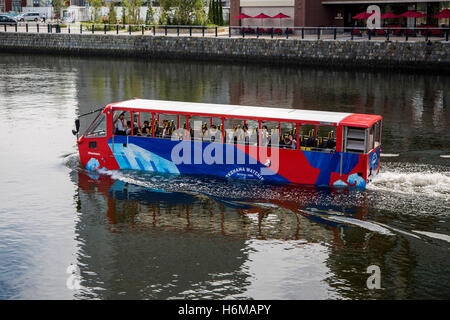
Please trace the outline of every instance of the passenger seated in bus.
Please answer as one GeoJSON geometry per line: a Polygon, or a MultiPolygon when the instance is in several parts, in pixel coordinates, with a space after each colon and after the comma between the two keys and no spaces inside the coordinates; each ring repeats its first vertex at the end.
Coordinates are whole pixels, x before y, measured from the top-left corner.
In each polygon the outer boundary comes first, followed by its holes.
{"type": "Polygon", "coordinates": [[[155,134],[154,132],[155,137],[160,138],[162,133],[162,131],[156,124],[154,130],[155,130],[155,134]]]}
{"type": "Polygon", "coordinates": [[[264,147],[267,147],[269,145],[270,135],[269,135],[267,126],[263,126],[261,131],[260,140],[260,145],[264,147]]]}
{"type": "Polygon", "coordinates": [[[288,148],[293,149],[297,149],[297,142],[294,138],[292,134],[289,134],[287,138],[285,136],[284,139],[284,143],[287,149],[288,148]]]}
{"type": "Polygon", "coordinates": [[[326,144],[325,148],[330,149],[334,149],[336,145],[336,142],[332,139],[328,139],[327,143],[326,144]]]}
{"type": "Polygon", "coordinates": [[[149,121],[145,120],[147,121],[144,121],[143,126],[141,129],[142,129],[142,133],[144,134],[146,130],[146,128],[150,128],[150,124],[149,121]]]}
{"type": "Polygon", "coordinates": [[[133,135],[137,135],[139,132],[140,127],[139,126],[137,122],[135,121],[133,125],[133,135]]]}
{"type": "Polygon", "coordinates": [[[131,135],[131,121],[127,121],[126,134],[127,135],[131,135]]]}
{"type": "Polygon", "coordinates": [[[251,133],[248,131],[248,127],[247,124],[244,124],[243,129],[243,136],[245,144],[245,145],[249,145],[251,133]]]}
{"type": "Polygon", "coordinates": [[[203,139],[203,141],[210,142],[216,142],[221,143],[221,132],[217,130],[217,128],[215,124],[211,125],[209,130],[205,132],[203,139]]]}
{"type": "Polygon", "coordinates": [[[206,141],[208,139],[207,134],[208,129],[207,124],[203,124],[202,127],[201,132],[202,140],[206,141]]]}
{"type": "Polygon", "coordinates": [[[170,129],[168,120],[163,120],[162,137],[163,138],[170,138],[170,129]]]}
{"type": "Polygon", "coordinates": [[[152,137],[151,127],[147,126],[147,127],[144,126],[142,133],[142,135],[148,137],[152,137]]]}
{"type": "Polygon", "coordinates": [[[124,118],[124,114],[126,113],[121,113],[119,117],[115,122],[115,134],[118,135],[126,135],[126,124],[124,118]]]}
{"type": "Polygon", "coordinates": [[[226,143],[229,144],[233,144],[234,142],[234,133],[233,129],[228,129],[224,130],[226,131],[226,143]]]}
{"type": "Polygon", "coordinates": [[[127,121],[126,135],[131,135],[131,132],[133,132],[133,135],[137,135],[138,131],[138,127],[136,122],[135,121],[134,126],[131,125],[131,121],[127,121]]]}
{"type": "Polygon", "coordinates": [[[312,147],[316,144],[315,143],[316,140],[314,136],[309,137],[306,141],[305,144],[306,147],[312,147]]]}
{"type": "Polygon", "coordinates": [[[252,131],[250,128],[247,132],[248,136],[248,144],[253,146],[257,146],[258,144],[258,133],[257,128],[253,128],[252,131]]]}
{"type": "Polygon", "coordinates": [[[314,130],[310,130],[309,134],[309,138],[306,140],[305,145],[307,147],[312,147],[316,146],[316,138],[314,130]]]}

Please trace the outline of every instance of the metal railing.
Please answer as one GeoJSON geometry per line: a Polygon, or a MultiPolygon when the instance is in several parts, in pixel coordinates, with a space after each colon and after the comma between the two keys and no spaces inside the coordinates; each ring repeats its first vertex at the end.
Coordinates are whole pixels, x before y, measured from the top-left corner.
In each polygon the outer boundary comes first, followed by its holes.
{"type": "Polygon", "coordinates": [[[412,39],[429,41],[430,39],[444,41],[449,41],[450,28],[434,27],[384,27],[376,29],[371,29],[363,27],[304,27],[248,27],[230,27],[230,36],[234,36],[258,38],[278,38],[308,40],[399,40],[403,40],[407,41],[412,39]]]}
{"type": "Polygon", "coordinates": [[[230,27],[206,26],[157,25],[90,24],[86,23],[79,24],[38,23],[0,23],[0,32],[41,33],[91,34],[134,35],[200,37],[257,38],[309,40],[369,40],[426,41],[430,40],[439,41],[449,41],[450,28],[446,27],[423,26],[415,27],[384,27],[377,29],[354,27],[277,27],[252,26],[230,27]]]}

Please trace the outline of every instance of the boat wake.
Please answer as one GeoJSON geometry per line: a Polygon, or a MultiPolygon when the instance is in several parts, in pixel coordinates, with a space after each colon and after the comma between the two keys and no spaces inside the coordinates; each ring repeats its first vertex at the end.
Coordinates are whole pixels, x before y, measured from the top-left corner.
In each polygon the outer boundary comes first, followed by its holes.
{"type": "Polygon", "coordinates": [[[386,191],[406,194],[410,194],[442,198],[448,198],[450,194],[450,172],[405,172],[387,171],[385,172],[381,172],[368,186],[368,190],[381,191],[386,191]]]}
{"type": "Polygon", "coordinates": [[[326,188],[322,189],[308,186],[286,185],[270,185],[242,180],[228,180],[202,176],[174,175],[128,170],[100,170],[96,172],[88,171],[81,167],[78,154],[71,154],[64,157],[64,165],[75,171],[81,172],[98,181],[103,176],[108,176],[120,185],[131,185],[136,187],[133,192],[139,201],[145,201],[146,193],[135,192],[141,190],[152,193],[158,192],[157,199],[168,201],[179,199],[180,195],[193,196],[198,199],[209,198],[227,207],[239,210],[249,210],[251,218],[253,212],[265,212],[280,213],[285,211],[300,214],[305,218],[326,225],[359,228],[386,236],[400,235],[418,239],[435,239],[439,241],[450,242],[449,235],[422,230],[413,230],[410,226],[398,223],[393,226],[376,221],[375,216],[357,216],[361,208],[379,211],[395,212],[400,209],[406,214],[426,215],[433,211],[436,217],[439,208],[445,216],[450,204],[446,205],[450,192],[450,173],[444,168],[412,166],[406,165],[386,166],[368,187],[369,192],[326,188]],[[428,197],[420,197],[416,195],[425,195],[428,197]]]}

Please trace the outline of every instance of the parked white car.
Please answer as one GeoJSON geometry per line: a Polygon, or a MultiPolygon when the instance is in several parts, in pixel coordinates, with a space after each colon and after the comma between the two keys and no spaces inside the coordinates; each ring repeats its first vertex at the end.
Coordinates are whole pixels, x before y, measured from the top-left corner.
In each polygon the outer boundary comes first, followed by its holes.
{"type": "Polygon", "coordinates": [[[23,13],[17,16],[17,20],[20,21],[36,21],[36,22],[41,20],[40,14],[36,12],[25,12],[27,13],[23,13]]]}

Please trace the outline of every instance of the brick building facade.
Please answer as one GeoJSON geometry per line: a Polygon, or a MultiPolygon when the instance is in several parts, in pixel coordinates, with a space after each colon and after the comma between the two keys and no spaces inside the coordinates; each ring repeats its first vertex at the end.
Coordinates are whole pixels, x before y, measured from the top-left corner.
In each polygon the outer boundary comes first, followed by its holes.
{"type": "Polygon", "coordinates": [[[25,0],[0,0],[0,12],[7,12],[11,11],[20,12],[22,9],[22,7],[25,7],[27,3],[27,1],[25,0]]]}

